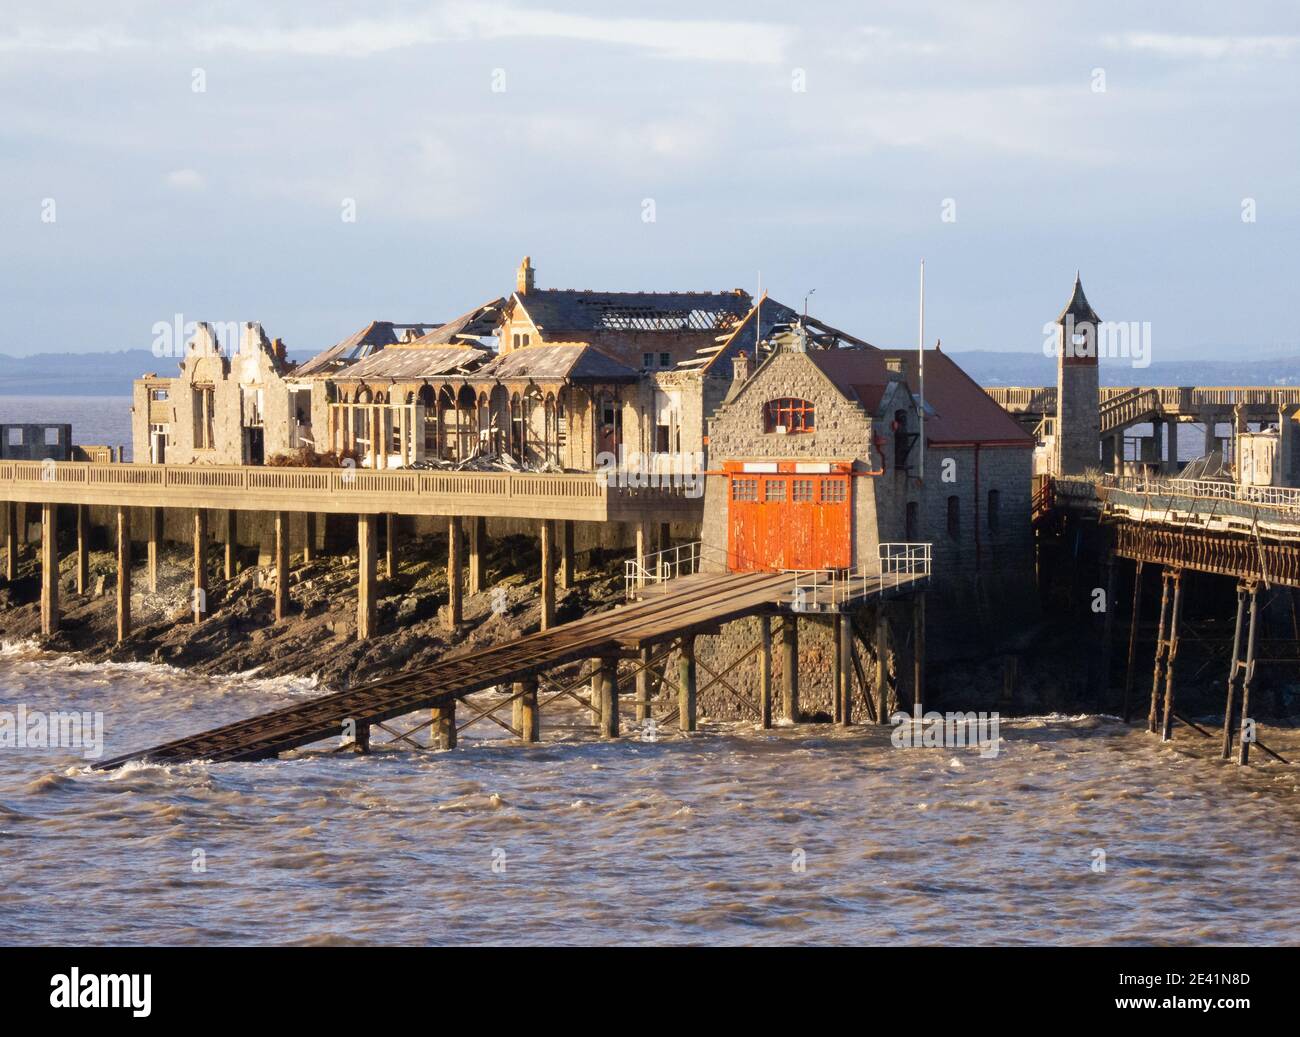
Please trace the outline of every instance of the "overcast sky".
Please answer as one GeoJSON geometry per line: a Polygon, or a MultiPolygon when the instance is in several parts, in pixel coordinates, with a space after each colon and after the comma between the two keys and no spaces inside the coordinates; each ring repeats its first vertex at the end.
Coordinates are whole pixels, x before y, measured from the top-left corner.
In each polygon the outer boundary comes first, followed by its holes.
{"type": "Polygon", "coordinates": [[[785,304],[810,306],[821,318],[880,345],[915,343],[917,261],[927,259],[927,330],[949,349],[1037,349],[1080,267],[1090,300],[1105,319],[1151,321],[1153,358],[1265,356],[1300,347],[1292,316],[1300,241],[1300,18],[1294,1],[1218,3],[878,3],[616,3],[280,4],[271,0],[203,6],[6,0],[0,10],[0,353],[147,348],[158,320],[258,320],[293,349],[323,349],[370,320],[441,321],[511,288],[518,259],[532,255],[539,287],[712,290],[763,285],[785,304]]]}

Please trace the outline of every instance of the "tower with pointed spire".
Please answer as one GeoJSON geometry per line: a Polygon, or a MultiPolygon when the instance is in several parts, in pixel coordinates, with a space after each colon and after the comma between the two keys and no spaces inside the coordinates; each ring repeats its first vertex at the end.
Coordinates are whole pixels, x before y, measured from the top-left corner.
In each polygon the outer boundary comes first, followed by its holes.
{"type": "Polygon", "coordinates": [[[1100,437],[1098,340],[1097,331],[1100,319],[1087,300],[1082,287],[1080,275],[1077,271],[1071,297],[1054,322],[1057,326],[1057,382],[1056,423],[1051,466],[1054,474],[1075,475],[1099,466],[1100,437]]]}

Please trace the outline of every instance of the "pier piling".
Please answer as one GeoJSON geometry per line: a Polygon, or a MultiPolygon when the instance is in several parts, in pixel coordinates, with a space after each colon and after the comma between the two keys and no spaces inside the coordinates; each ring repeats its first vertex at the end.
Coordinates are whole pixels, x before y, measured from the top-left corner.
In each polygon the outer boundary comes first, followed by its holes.
{"type": "Polygon", "coordinates": [[[76,577],[76,592],[80,595],[86,594],[89,581],[89,540],[90,534],[89,505],[76,505],[77,562],[76,577]]]}
{"type": "Polygon", "coordinates": [[[758,617],[760,639],[759,662],[759,686],[758,690],[760,723],[762,729],[770,729],[772,725],[772,631],[771,616],[762,615],[758,617]]]}
{"type": "Polygon", "coordinates": [[[57,504],[44,503],[42,507],[41,540],[41,628],[43,636],[48,637],[57,632],[59,628],[58,594],[59,588],[59,564],[57,540],[57,504]]]}
{"type": "Polygon", "coordinates": [[[163,529],[164,514],[162,507],[152,507],[148,509],[149,533],[147,544],[147,585],[150,593],[156,593],[158,586],[158,576],[163,529]]]}
{"type": "Polygon", "coordinates": [[[684,732],[692,732],[696,730],[696,673],[695,640],[693,635],[683,636],[680,643],[679,670],[679,727],[684,732]]]}
{"type": "Polygon", "coordinates": [[[447,567],[448,601],[444,622],[446,629],[455,631],[463,621],[463,601],[464,569],[461,539],[462,539],[461,520],[459,516],[451,516],[448,521],[448,563],[447,567]]]}
{"type": "Polygon", "coordinates": [[[199,507],[194,512],[193,553],[193,617],[195,625],[201,623],[207,612],[207,601],[208,583],[206,561],[208,538],[207,517],[205,509],[199,507]]]}
{"type": "Polygon", "coordinates": [[[130,509],[124,506],[118,506],[116,510],[116,539],[117,573],[116,598],[117,642],[122,642],[129,638],[131,631],[131,552],[130,529],[130,509]]]}
{"type": "Polygon", "coordinates": [[[376,601],[376,517],[372,514],[358,515],[358,597],[357,640],[367,640],[375,634],[377,614],[376,601]]]}
{"type": "Polygon", "coordinates": [[[797,619],[793,613],[787,613],[782,620],[782,695],[782,714],[784,719],[795,724],[799,718],[798,632],[797,619]]]}
{"type": "Polygon", "coordinates": [[[289,512],[277,511],[274,519],[276,586],[274,600],[274,615],[277,622],[284,620],[289,612],[289,512]]]}

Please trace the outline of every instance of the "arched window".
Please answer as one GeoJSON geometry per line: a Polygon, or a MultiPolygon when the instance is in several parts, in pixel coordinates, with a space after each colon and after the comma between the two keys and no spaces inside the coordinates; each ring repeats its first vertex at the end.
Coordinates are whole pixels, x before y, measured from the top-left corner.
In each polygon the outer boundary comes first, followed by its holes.
{"type": "Polygon", "coordinates": [[[763,411],[764,431],[768,433],[807,433],[815,431],[815,407],[812,402],[804,399],[787,397],[770,400],[764,404],[763,411]]]}

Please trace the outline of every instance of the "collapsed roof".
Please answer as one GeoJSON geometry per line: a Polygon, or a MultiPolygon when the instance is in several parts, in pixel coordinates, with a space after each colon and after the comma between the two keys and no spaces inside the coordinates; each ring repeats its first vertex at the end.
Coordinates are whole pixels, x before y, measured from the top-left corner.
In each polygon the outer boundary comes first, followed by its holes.
{"type": "Polygon", "coordinates": [[[376,351],[404,340],[409,341],[428,334],[442,325],[434,322],[408,323],[396,323],[388,321],[372,321],[369,325],[307,361],[297,368],[295,374],[301,376],[333,373],[368,356],[376,351]]]}
{"type": "Polygon", "coordinates": [[[516,293],[513,298],[539,330],[553,338],[568,332],[621,331],[668,332],[714,332],[729,331],[736,326],[750,308],[751,297],[740,289],[724,292],[604,292],[551,289],[532,289],[524,293],[516,293]]]}

